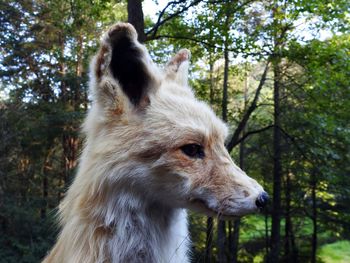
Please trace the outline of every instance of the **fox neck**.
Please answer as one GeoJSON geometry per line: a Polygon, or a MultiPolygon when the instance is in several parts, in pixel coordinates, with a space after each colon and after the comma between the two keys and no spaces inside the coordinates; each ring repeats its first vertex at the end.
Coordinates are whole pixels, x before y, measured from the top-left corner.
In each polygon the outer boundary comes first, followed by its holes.
{"type": "Polygon", "coordinates": [[[158,203],[148,203],[140,197],[131,196],[125,193],[114,196],[114,204],[118,207],[110,207],[106,215],[106,223],[113,224],[114,231],[108,243],[112,263],[113,262],[155,262],[159,263],[176,262],[187,262],[187,245],[189,239],[187,229],[187,212],[183,209],[170,208],[158,203]]]}

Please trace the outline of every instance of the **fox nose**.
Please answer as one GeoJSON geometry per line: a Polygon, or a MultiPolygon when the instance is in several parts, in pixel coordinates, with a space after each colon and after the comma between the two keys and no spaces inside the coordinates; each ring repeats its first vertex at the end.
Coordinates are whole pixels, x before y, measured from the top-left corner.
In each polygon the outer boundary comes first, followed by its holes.
{"type": "Polygon", "coordinates": [[[259,209],[263,209],[266,205],[269,199],[269,197],[267,193],[266,192],[262,192],[258,197],[256,200],[255,205],[256,203],[256,205],[259,209]]]}

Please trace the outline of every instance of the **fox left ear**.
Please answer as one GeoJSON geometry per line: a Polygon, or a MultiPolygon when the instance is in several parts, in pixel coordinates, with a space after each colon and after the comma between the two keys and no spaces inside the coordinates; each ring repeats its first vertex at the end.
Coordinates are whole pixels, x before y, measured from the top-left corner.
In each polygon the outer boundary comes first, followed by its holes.
{"type": "Polygon", "coordinates": [[[120,94],[119,89],[123,92],[125,96],[134,107],[143,107],[149,102],[148,95],[158,84],[157,69],[150,57],[145,47],[137,41],[137,35],[136,31],[132,25],[127,23],[118,23],[113,26],[103,35],[100,50],[96,57],[94,70],[96,82],[99,83],[100,88],[96,90],[98,97],[106,98],[105,101],[112,101],[112,108],[116,101],[124,101],[118,93],[120,94]]]}
{"type": "Polygon", "coordinates": [[[165,70],[166,78],[171,79],[175,81],[179,84],[183,86],[187,86],[188,84],[188,78],[189,60],[191,56],[190,50],[186,49],[181,49],[174,57],[170,59],[168,63],[166,65],[165,70]]]}

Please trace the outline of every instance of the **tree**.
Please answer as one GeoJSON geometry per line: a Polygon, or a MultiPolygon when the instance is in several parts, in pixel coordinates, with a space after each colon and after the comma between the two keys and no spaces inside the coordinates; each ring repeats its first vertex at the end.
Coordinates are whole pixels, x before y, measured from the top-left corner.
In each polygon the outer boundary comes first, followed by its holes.
{"type": "MultiPolygon", "coordinates": [[[[37,262],[45,255],[56,234],[50,226],[54,225],[52,209],[56,208],[63,192],[64,192],[75,167],[80,139],[77,134],[83,114],[87,108],[87,70],[90,57],[96,49],[98,37],[103,28],[100,22],[102,20],[107,24],[115,20],[116,12],[110,10],[113,5],[106,1],[100,1],[93,4],[83,1],[24,1],[1,1],[1,15],[0,36],[1,50],[0,61],[1,90],[5,99],[1,103],[1,117],[4,124],[1,131],[3,138],[8,138],[3,149],[4,173],[1,173],[1,191],[5,201],[0,203],[2,229],[1,230],[1,260],[8,262],[37,262]]],[[[116,8],[118,16],[124,15],[116,8]]]]}
{"type": "Polygon", "coordinates": [[[216,221],[191,214],[191,236],[194,243],[193,253],[195,261],[216,262],[219,255],[217,242],[218,234],[226,240],[221,246],[220,258],[243,262],[261,261],[266,259],[290,262],[318,261],[318,248],[336,240],[350,238],[349,184],[347,179],[349,158],[349,66],[348,1],[278,1],[273,3],[265,1],[169,1],[154,20],[142,14],[142,1],[62,1],[23,0],[0,2],[0,132],[1,136],[0,157],[0,262],[38,262],[46,252],[55,236],[52,214],[73,175],[81,140],[77,131],[83,116],[88,107],[87,82],[88,64],[101,32],[115,21],[128,20],[136,26],[141,41],[150,47],[154,58],[163,63],[167,61],[170,54],[184,47],[190,47],[192,53],[191,84],[198,96],[210,103],[217,114],[222,115],[233,131],[227,140],[227,148],[235,159],[240,158],[246,172],[261,183],[269,194],[275,193],[275,205],[271,205],[262,215],[245,216],[239,223],[228,223],[218,231],[216,221]],[[325,29],[338,33],[327,40],[319,40],[316,34],[325,29]],[[275,170],[277,175],[274,181],[271,171],[276,160],[275,170]],[[280,241],[276,249],[276,236],[280,241]]]}

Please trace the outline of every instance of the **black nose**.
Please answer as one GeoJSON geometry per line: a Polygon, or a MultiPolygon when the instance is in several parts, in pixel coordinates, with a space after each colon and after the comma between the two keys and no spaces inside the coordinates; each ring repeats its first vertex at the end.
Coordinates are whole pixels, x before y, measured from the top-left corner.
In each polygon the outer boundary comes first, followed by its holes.
{"type": "Polygon", "coordinates": [[[255,203],[256,203],[256,206],[260,209],[264,208],[266,205],[268,201],[269,197],[267,193],[266,192],[262,192],[258,197],[255,203]]]}

